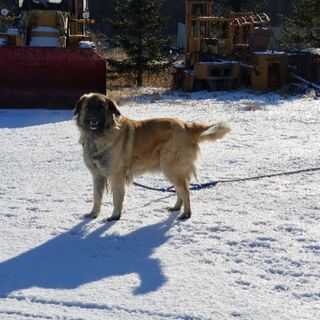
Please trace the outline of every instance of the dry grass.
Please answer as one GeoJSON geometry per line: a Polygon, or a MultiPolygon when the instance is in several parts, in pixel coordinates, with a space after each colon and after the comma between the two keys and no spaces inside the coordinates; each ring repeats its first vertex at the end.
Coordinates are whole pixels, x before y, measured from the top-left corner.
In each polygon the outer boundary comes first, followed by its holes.
{"type": "MultiPolygon", "coordinates": [[[[135,95],[139,94],[140,90],[139,89],[135,89],[136,85],[134,77],[132,74],[116,75],[116,77],[109,77],[107,72],[107,92],[110,97],[117,101],[119,96],[124,95],[135,95]]],[[[145,73],[143,76],[143,87],[164,88],[168,89],[172,87],[172,71],[170,67],[158,74],[145,73]]],[[[109,50],[102,53],[105,59],[109,59],[111,58],[120,60],[126,57],[125,53],[120,50],[109,50]]]]}
{"type": "MultiPolygon", "coordinates": [[[[159,74],[155,74],[145,73],[143,77],[143,87],[171,88],[172,84],[172,74],[171,70],[165,70],[159,74]]],[[[134,86],[136,85],[134,79],[133,75],[127,74],[125,75],[119,75],[114,79],[109,79],[107,80],[107,84],[108,88],[115,89],[130,87],[134,86]]]]}
{"type": "MultiPolygon", "coordinates": [[[[143,90],[135,85],[134,81],[131,77],[127,76],[122,76],[118,78],[113,80],[107,80],[107,96],[114,100],[120,105],[126,101],[130,100],[136,96],[140,95],[143,90]]],[[[171,89],[171,81],[172,75],[168,72],[163,72],[163,74],[157,75],[145,75],[144,79],[144,83],[143,87],[149,87],[163,89],[171,89]]]]}

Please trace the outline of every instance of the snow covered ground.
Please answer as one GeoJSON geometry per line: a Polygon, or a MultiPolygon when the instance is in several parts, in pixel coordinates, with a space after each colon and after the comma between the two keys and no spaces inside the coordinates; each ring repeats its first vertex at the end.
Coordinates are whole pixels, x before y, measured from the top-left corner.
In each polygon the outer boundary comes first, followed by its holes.
{"type": "MultiPolygon", "coordinates": [[[[101,221],[111,214],[112,204],[109,195],[105,197],[101,216],[93,222],[82,217],[90,210],[92,193],[91,176],[83,164],[77,129],[72,119],[72,111],[24,110],[0,110],[0,319],[67,319],[110,319],[114,320],[141,319],[246,319],[259,320],[302,319],[315,320],[320,318],[320,171],[249,181],[218,184],[212,188],[192,192],[193,217],[184,223],[176,220],[176,213],[168,213],[165,208],[175,202],[174,195],[131,186],[127,192],[123,218],[114,224],[101,221]]],[[[275,94],[258,95],[249,92],[217,93],[157,93],[150,91],[134,99],[129,99],[120,107],[123,114],[136,119],[152,117],[178,117],[186,120],[212,123],[222,120],[228,121],[233,130],[226,138],[215,143],[203,143],[199,177],[203,182],[320,167],[319,142],[320,102],[312,97],[285,97],[275,94]]],[[[160,176],[137,177],[137,182],[156,187],[164,187],[169,184],[160,176]]]]}

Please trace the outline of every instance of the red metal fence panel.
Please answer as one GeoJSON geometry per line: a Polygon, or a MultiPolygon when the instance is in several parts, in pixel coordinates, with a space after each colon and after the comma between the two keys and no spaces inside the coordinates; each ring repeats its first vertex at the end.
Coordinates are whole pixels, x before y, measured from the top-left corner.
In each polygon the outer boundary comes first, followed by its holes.
{"type": "Polygon", "coordinates": [[[97,92],[105,94],[106,90],[106,67],[105,62],[96,52],[91,49],[46,48],[32,47],[11,47],[0,47],[0,107],[17,107],[72,108],[82,94],[90,92],[97,92]]]}

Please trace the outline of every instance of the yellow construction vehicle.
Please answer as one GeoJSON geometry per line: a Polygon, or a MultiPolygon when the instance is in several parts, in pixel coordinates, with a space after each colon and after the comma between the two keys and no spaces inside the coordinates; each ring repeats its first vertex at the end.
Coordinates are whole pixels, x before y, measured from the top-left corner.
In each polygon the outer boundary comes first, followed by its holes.
{"type": "Polygon", "coordinates": [[[1,11],[1,19],[7,27],[0,34],[0,106],[5,107],[72,107],[81,94],[90,91],[105,93],[106,89],[106,67],[104,59],[97,52],[88,27],[92,22],[88,9],[88,0],[17,0],[17,12],[10,12],[4,7],[1,11]]]}
{"type": "Polygon", "coordinates": [[[257,14],[250,12],[231,12],[227,17],[213,16],[212,11],[212,0],[185,0],[185,26],[186,30],[185,47],[185,60],[175,64],[174,81],[175,89],[180,87],[184,90],[189,91],[204,89],[229,89],[238,87],[244,78],[248,78],[254,88],[261,90],[266,90],[282,84],[287,80],[287,65],[286,56],[274,51],[278,47],[270,27],[270,19],[265,13],[257,14]]]}

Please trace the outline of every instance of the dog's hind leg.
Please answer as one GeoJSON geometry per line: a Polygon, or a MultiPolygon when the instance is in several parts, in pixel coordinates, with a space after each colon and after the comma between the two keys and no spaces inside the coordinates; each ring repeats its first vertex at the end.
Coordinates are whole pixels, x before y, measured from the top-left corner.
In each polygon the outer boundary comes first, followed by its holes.
{"type": "Polygon", "coordinates": [[[191,216],[190,195],[189,191],[188,180],[185,178],[176,176],[176,175],[165,173],[166,177],[168,178],[170,182],[172,182],[177,193],[177,200],[175,206],[170,210],[177,210],[181,209],[182,203],[184,208],[183,212],[179,217],[180,220],[184,220],[190,218],[191,216]]]}
{"type": "Polygon", "coordinates": [[[180,220],[184,220],[190,218],[191,216],[190,196],[188,182],[186,179],[182,179],[178,181],[177,182],[174,186],[177,192],[177,193],[182,200],[184,209],[183,208],[183,213],[178,217],[180,220]]]}

